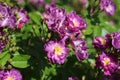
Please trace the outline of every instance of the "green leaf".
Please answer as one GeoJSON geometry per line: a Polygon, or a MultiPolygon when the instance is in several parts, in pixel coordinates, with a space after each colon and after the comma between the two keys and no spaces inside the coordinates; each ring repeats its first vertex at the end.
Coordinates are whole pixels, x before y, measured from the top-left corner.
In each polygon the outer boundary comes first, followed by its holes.
{"type": "Polygon", "coordinates": [[[0,65],[3,66],[5,65],[10,57],[10,54],[6,53],[8,54],[4,53],[4,55],[1,59],[0,57],[0,65]]]}
{"type": "Polygon", "coordinates": [[[100,26],[96,26],[92,29],[94,29],[93,35],[96,36],[101,36],[102,31],[100,26]]]}
{"type": "Polygon", "coordinates": [[[109,32],[111,33],[112,32],[117,31],[117,27],[108,23],[109,22],[107,22],[103,24],[104,28],[109,32]]]}
{"type": "Polygon", "coordinates": [[[4,52],[0,54],[0,59],[4,57],[8,52],[4,52]]]}
{"type": "Polygon", "coordinates": [[[91,35],[93,31],[91,27],[88,27],[84,32],[85,35],[91,35]]]}
{"type": "Polygon", "coordinates": [[[40,25],[41,23],[40,22],[41,18],[41,14],[36,12],[33,12],[29,13],[30,18],[37,24],[40,25]]]}
{"type": "Polygon", "coordinates": [[[12,59],[12,61],[10,62],[14,67],[21,68],[25,68],[29,66],[28,61],[30,58],[30,56],[28,55],[15,55],[12,59]]]}
{"type": "Polygon", "coordinates": [[[35,32],[35,33],[39,38],[40,34],[39,27],[36,25],[37,26],[33,26],[33,28],[35,32]]]}

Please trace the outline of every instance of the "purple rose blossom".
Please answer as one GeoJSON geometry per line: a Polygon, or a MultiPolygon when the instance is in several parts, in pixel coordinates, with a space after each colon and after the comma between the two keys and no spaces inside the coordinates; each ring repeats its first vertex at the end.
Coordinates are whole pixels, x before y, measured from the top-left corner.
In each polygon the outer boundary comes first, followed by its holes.
{"type": "Polygon", "coordinates": [[[76,34],[80,34],[82,30],[86,28],[87,26],[86,22],[82,17],[78,15],[77,15],[74,11],[70,13],[65,15],[65,17],[63,18],[61,23],[57,31],[59,33],[60,37],[67,36],[71,36],[76,34]],[[65,19],[64,20],[64,18],[65,18],[65,19]]]}
{"type": "Polygon", "coordinates": [[[17,20],[15,16],[12,16],[8,17],[7,23],[9,24],[7,26],[11,28],[15,28],[16,26],[16,22],[17,20]]]}
{"type": "Polygon", "coordinates": [[[58,28],[59,30],[59,27],[61,27],[63,22],[65,18],[65,9],[60,9],[55,5],[51,4],[53,5],[46,5],[46,11],[47,12],[43,13],[44,19],[47,23],[48,27],[50,30],[55,30],[56,32],[58,28]]]}
{"type": "Polygon", "coordinates": [[[24,24],[28,23],[29,19],[30,19],[27,13],[24,9],[20,9],[18,12],[18,18],[19,16],[17,23],[18,28],[21,28],[22,26],[22,24],[24,24]]]}
{"type": "Polygon", "coordinates": [[[1,3],[0,4],[0,27],[4,27],[15,28],[18,24],[18,28],[21,28],[23,23],[26,24],[29,20],[29,18],[26,11],[24,9],[20,9],[19,12],[18,9],[16,7],[12,8],[5,4],[1,3]],[[17,14],[19,18],[17,21],[17,18],[15,14],[17,12],[19,13],[17,14]]]}
{"type": "Polygon", "coordinates": [[[101,54],[100,54],[98,58],[96,60],[96,67],[102,68],[104,71],[104,75],[109,76],[110,76],[114,73],[117,68],[119,64],[118,65],[118,60],[116,56],[110,53],[101,52],[103,53],[101,54]]]}
{"type": "Polygon", "coordinates": [[[0,2],[0,19],[4,17],[10,16],[9,15],[9,11],[10,7],[6,4],[4,4],[0,2]]]}
{"type": "Polygon", "coordinates": [[[8,41],[8,39],[6,35],[4,34],[3,29],[4,28],[0,28],[0,55],[2,52],[3,47],[4,48],[8,41]],[[3,38],[4,38],[4,39],[3,40],[3,38]]]}
{"type": "Polygon", "coordinates": [[[15,27],[16,21],[17,20],[15,16],[14,17],[13,9],[5,4],[1,3],[0,4],[0,27],[4,27],[9,26],[7,27],[14,28],[15,27]]]}
{"type": "Polygon", "coordinates": [[[46,45],[45,43],[45,51],[47,52],[47,56],[50,62],[56,63],[59,64],[63,64],[64,63],[66,59],[66,55],[69,54],[69,50],[62,41],[58,42],[53,41],[49,41],[46,45]]]}
{"type": "Polygon", "coordinates": [[[93,41],[92,44],[93,44],[95,48],[100,49],[106,49],[109,45],[109,40],[105,37],[100,37],[96,36],[93,41]]]}
{"type": "Polygon", "coordinates": [[[86,41],[82,39],[77,37],[76,39],[72,40],[72,44],[74,51],[75,49],[77,59],[80,61],[81,61],[88,58],[89,55],[88,54],[87,48],[88,49],[86,45],[86,41]]]}
{"type": "Polygon", "coordinates": [[[22,76],[20,72],[19,71],[15,69],[11,69],[10,71],[6,70],[4,70],[0,71],[0,80],[22,80],[22,76]]]}
{"type": "Polygon", "coordinates": [[[80,30],[82,30],[86,28],[87,26],[86,21],[80,16],[75,13],[77,12],[72,11],[74,12],[72,12],[68,14],[67,15],[67,20],[68,24],[66,25],[70,33],[80,33],[80,30]]]}
{"type": "Polygon", "coordinates": [[[116,9],[116,7],[113,1],[111,0],[101,0],[100,3],[100,9],[104,11],[109,15],[113,15],[115,13],[116,9]]]}
{"type": "Polygon", "coordinates": [[[43,13],[44,19],[44,20],[47,24],[49,29],[54,31],[58,33],[61,38],[64,38],[62,37],[66,36],[70,35],[68,30],[67,27],[66,22],[67,24],[66,17],[65,11],[66,13],[65,9],[59,9],[56,5],[52,4],[53,5],[46,5],[46,12],[43,13]]]}
{"type": "Polygon", "coordinates": [[[80,80],[76,77],[69,77],[68,80],[80,80]]]}
{"type": "Polygon", "coordinates": [[[120,33],[116,33],[113,37],[112,42],[113,47],[117,49],[120,49],[120,33]]]}
{"type": "Polygon", "coordinates": [[[5,27],[7,24],[6,20],[7,22],[7,18],[9,15],[9,9],[10,9],[6,4],[0,3],[0,27],[5,27]]]}

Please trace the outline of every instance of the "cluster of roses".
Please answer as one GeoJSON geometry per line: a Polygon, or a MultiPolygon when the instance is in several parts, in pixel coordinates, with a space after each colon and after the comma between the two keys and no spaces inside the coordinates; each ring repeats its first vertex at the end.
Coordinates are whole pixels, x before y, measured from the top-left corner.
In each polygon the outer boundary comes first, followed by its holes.
{"type": "Polygon", "coordinates": [[[6,43],[8,42],[8,37],[7,39],[6,33],[5,35],[3,29],[8,28],[13,28],[17,27],[18,28],[22,28],[22,25],[27,23],[29,20],[29,18],[26,11],[23,9],[19,9],[15,7],[13,7],[13,8],[4,3],[0,3],[0,53],[1,53],[3,48],[4,48],[6,43]]]}
{"type": "Polygon", "coordinates": [[[43,13],[44,19],[44,20],[47,24],[50,31],[51,30],[58,33],[60,38],[60,41],[49,41],[49,42],[45,44],[45,51],[47,52],[47,56],[50,62],[56,63],[59,64],[63,64],[65,62],[66,58],[66,57],[69,53],[70,52],[69,48],[67,48],[66,44],[69,43],[72,45],[74,51],[75,51],[77,59],[80,61],[88,58],[88,53],[86,45],[86,41],[81,38],[80,35],[82,35],[82,30],[85,29],[86,29],[87,25],[85,20],[80,16],[76,14],[77,13],[73,11],[70,13],[66,14],[66,13],[65,9],[59,9],[56,5],[52,4],[50,5],[46,5],[46,12],[43,13]]]}
{"type": "Polygon", "coordinates": [[[116,72],[118,70],[119,66],[119,60],[118,59],[120,51],[120,33],[119,32],[115,32],[113,33],[104,35],[106,36],[104,37],[95,37],[94,41],[93,39],[93,44],[96,49],[100,52],[101,50],[101,55],[100,53],[96,60],[96,67],[102,68],[104,71],[104,75],[109,76],[110,76],[116,72]]]}
{"type": "MultiPolygon", "coordinates": [[[[15,7],[13,7],[13,8],[4,3],[0,3],[0,53],[2,53],[2,51],[5,46],[9,40],[8,39],[8,35],[4,33],[4,29],[9,28],[11,29],[16,28],[22,28],[22,25],[27,23],[29,20],[29,18],[26,11],[23,9],[19,9],[15,7]]],[[[15,69],[10,69],[12,70],[0,70],[0,80],[22,80],[22,76],[19,71],[15,69]]]]}
{"type": "Polygon", "coordinates": [[[19,71],[15,69],[10,69],[12,70],[4,70],[0,71],[0,80],[22,80],[22,76],[20,72],[19,71]]]}

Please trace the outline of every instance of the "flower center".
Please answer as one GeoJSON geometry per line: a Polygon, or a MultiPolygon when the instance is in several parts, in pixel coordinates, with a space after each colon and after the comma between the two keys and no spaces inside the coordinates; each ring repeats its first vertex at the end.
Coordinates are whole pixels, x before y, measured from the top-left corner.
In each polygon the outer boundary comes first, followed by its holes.
{"type": "Polygon", "coordinates": [[[62,52],[62,47],[58,45],[56,46],[55,47],[55,54],[60,55],[62,52]]]}
{"type": "Polygon", "coordinates": [[[109,4],[106,8],[107,13],[108,12],[112,11],[113,7],[110,5],[109,4]]]}
{"type": "Polygon", "coordinates": [[[0,16],[1,19],[3,17],[1,13],[0,16]]]}
{"type": "Polygon", "coordinates": [[[104,62],[103,60],[104,66],[106,66],[110,64],[110,59],[108,58],[104,58],[104,62]]]}
{"type": "Polygon", "coordinates": [[[106,40],[104,39],[100,39],[101,44],[104,44],[102,45],[106,44],[106,40]]]}
{"type": "Polygon", "coordinates": [[[8,77],[7,80],[14,80],[14,78],[12,77],[8,77]]]}
{"type": "Polygon", "coordinates": [[[78,28],[79,24],[74,18],[73,23],[76,28],[77,26],[78,28]]]}

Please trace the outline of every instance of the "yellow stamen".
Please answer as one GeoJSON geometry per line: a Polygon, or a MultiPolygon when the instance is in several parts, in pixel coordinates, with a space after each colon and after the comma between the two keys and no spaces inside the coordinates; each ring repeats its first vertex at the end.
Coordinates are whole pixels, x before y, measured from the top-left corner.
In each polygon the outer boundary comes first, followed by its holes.
{"type": "Polygon", "coordinates": [[[73,20],[73,23],[75,27],[78,27],[79,25],[79,23],[75,20],[73,20]]]}
{"type": "Polygon", "coordinates": [[[0,18],[2,18],[3,17],[0,13],[0,18]]]}
{"type": "Polygon", "coordinates": [[[7,80],[14,80],[14,78],[12,77],[8,77],[7,80]]]}
{"type": "Polygon", "coordinates": [[[62,49],[61,46],[57,45],[55,47],[55,54],[60,55],[62,53],[62,49]]]}
{"type": "Polygon", "coordinates": [[[104,62],[103,60],[104,66],[106,66],[110,64],[110,59],[108,58],[104,58],[104,62]]]}
{"type": "Polygon", "coordinates": [[[107,13],[108,12],[112,11],[112,9],[113,9],[111,5],[108,5],[106,8],[107,13]]]}
{"type": "Polygon", "coordinates": [[[106,40],[104,39],[100,39],[101,44],[104,44],[102,45],[106,44],[106,40]]]}

